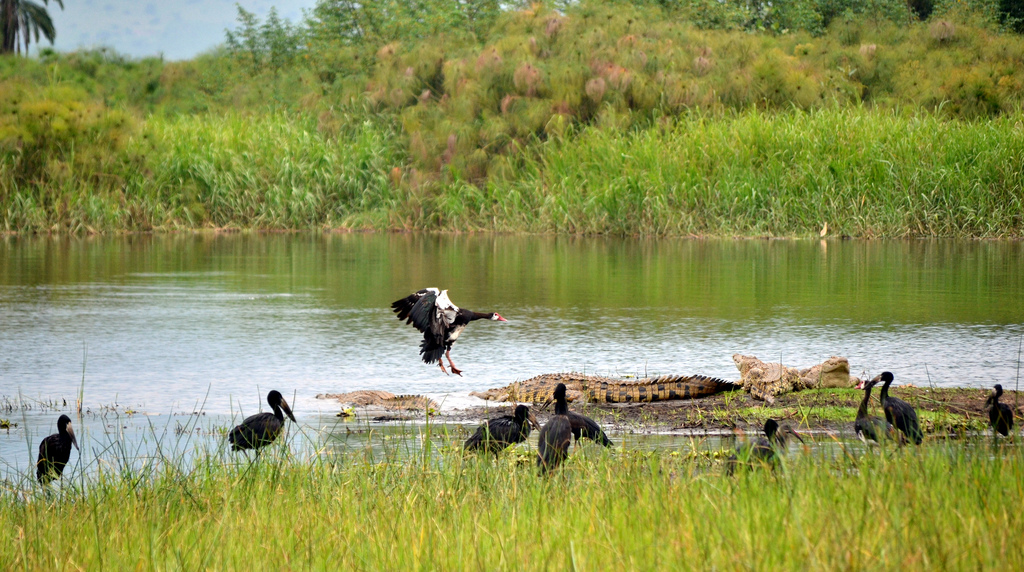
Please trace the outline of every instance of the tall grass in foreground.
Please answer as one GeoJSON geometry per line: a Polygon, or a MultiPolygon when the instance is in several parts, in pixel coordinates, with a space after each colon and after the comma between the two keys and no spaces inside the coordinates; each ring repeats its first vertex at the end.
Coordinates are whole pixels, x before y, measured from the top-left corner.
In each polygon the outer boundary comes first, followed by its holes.
{"type": "Polygon", "coordinates": [[[186,472],[172,467],[139,481],[107,473],[84,495],[67,488],[59,494],[23,500],[0,497],[0,559],[8,569],[239,569],[262,565],[291,569],[759,569],[1020,569],[1024,564],[1020,533],[1024,520],[1024,455],[1019,447],[980,443],[939,444],[853,456],[832,453],[792,451],[784,472],[757,471],[724,478],[718,465],[669,453],[577,451],[564,468],[549,478],[538,478],[532,460],[517,466],[516,455],[465,457],[454,451],[443,452],[437,465],[411,459],[372,464],[354,457],[306,462],[265,460],[256,466],[225,466],[213,458],[186,472]]]}

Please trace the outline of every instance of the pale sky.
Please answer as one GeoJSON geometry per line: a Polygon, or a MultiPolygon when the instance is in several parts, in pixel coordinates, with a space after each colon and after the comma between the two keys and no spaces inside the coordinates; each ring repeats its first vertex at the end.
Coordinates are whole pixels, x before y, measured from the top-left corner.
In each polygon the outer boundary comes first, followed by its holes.
{"type": "MultiPolygon", "coordinates": [[[[225,29],[234,29],[237,25],[237,2],[225,0],[65,0],[63,12],[55,1],[51,0],[47,6],[57,32],[54,48],[63,51],[105,46],[114,48],[117,52],[136,57],[163,55],[168,60],[188,59],[225,41],[225,29]]],[[[279,15],[295,24],[301,20],[303,9],[312,9],[317,0],[239,0],[238,4],[248,11],[257,14],[262,20],[272,6],[276,7],[279,15]]],[[[39,46],[48,47],[49,43],[42,37],[39,46]]],[[[33,44],[33,54],[37,47],[33,44]]]]}

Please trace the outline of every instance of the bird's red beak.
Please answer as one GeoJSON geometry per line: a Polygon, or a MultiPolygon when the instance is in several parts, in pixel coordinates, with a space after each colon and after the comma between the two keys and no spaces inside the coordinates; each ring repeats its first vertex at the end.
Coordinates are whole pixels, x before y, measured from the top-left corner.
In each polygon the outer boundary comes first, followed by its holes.
{"type": "Polygon", "coordinates": [[[507,320],[498,314],[496,312],[494,318],[497,321],[507,322],[507,320]]]}

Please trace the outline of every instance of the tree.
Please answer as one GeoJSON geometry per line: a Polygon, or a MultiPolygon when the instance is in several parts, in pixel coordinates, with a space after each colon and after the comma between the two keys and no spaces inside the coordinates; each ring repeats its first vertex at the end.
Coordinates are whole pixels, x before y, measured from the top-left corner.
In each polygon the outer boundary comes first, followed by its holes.
{"type": "MultiPolygon", "coordinates": [[[[38,44],[41,33],[52,45],[56,35],[56,31],[45,6],[48,6],[49,0],[43,0],[43,5],[33,0],[0,0],[2,7],[0,14],[0,23],[2,23],[2,44],[0,44],[0,54],[20,52],[22,44],[27,55],[30,43],[33,39],[38,44]]],[[[63,0],[55,0],[63,11],[63,0]]]]}

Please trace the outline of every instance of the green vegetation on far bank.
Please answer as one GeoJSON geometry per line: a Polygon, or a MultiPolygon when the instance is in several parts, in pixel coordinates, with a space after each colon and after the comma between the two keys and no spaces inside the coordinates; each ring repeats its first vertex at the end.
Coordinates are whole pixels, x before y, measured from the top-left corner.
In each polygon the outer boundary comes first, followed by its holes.
{"type": "MultiPolygon", "coordinates": [[[[1024,115],[1004,116],[984,122],[950,122],[929,114],[915,115],[852,109],[765,114],[755,111],[723,117],[680,116],[651,129],[623,133],[587,127],[571,138],[546,142],[510,160],[482,186],[457,176],[445,181],[422,180],[415,169],[403,169],[400,136],[384,122],[349,123],[330,136],[317,132],[314,120],[287,115],[211,115],[174,119],[152,116],[140,130],[118,142],[112,157],[98,152],[87,141],[69,158],[39,150],[45,184],[29,179],[0,185],[5,231],[74,232],[228,227],[270,229],[317,228],[523,231],[647,235],[810,235],[827,223],[833,236],[1019,236],[1024,228],[1024,115]],[[81,171],[97,166],[105,171],[86,178],[81,171]]],[[[117,130],[116,123],[94,128],[117,130]]]]}
{"type": "Polygon", "coordinates": [[[500,9],[496,3],[478,14],[444,12],[443,1],[423,4],[424,14],[364,8],[323,0],[300,26],[244,13],[226,48],[186,62],[131,61],[105,51],[0,60],[0,232],[100,232],[218,228],[284,229],[471,230],[670,236],[688,235],[811,236],[827,223],[832,235],[1003,237],[1024,236],[1024,37],[999,30],[989,2],[928,3],[928,19],[920,22],[903,2],[882,2],[887,10],[873,12],[855,0],[843,0],[834,14],[820,2],[783,2],[756,17],[741,12],[713,15],[698,1],[661,3],[597,1],[500,9]],[[363,30],[355,36],[331,34],[338,30],[363,30]]]}
{"type": "Polygon", "coordinates": [[[368,462],[357,454],[336,460],[276,461],[271,453],[255,464],[224,465],[218,456],[199,461],[189,470],[174,467],[122,474],[112,469],[81,493],[74,478],[66,479],[58,493],[45,495],[33,489],[26,499],[0,493],[0,558],[12,569],[249,569],[261,563],[276,569],[441,569],[445,570],[564,569],[889,569],[915,567],[946,569],[1020,569],[1024,560],[1015,532],[1024,526],[1024,454],[1019,446],[985,442],[928,443],[921,447],[869,451],[794,447],[779,472],[756,470],[728,478],[712,455],[679,455],[672,452],[607,451],[591,445],[575,450],[564,467],[548,478],[538,477],[532,457],[507,453],[497,458],[443,451],[430,463],[413,458],[368,462]]]}

